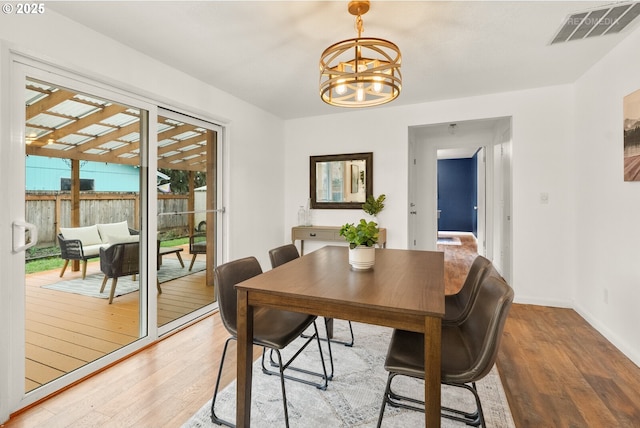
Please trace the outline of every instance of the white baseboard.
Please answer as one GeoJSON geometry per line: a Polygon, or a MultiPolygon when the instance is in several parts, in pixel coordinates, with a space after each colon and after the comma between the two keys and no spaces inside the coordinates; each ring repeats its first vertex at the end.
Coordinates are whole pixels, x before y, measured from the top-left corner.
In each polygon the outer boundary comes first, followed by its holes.
{"type": "Polygon", "coordinates": [[[573,309],[589,323],[594,328],[626,356],[637,366],[640,368],[640,355],[630,346],[623,340],[595,318],[589,311],[585,310],[582,306],[573,304],[573,309]]]}

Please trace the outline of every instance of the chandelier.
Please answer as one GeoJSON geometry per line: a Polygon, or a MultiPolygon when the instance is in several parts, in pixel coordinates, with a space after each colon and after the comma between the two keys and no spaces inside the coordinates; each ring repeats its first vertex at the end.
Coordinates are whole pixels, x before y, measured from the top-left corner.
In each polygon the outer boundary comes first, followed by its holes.
{"type": "Polygon", "coordinates": [[[349,1],[348,12],[356,17],[355,26],[358,34],[356,38],[341,41],[330,46],[323,53],[319,62],[320,70],[320,95],[323,101],[331,105],[343,107],[367,107],[380,105],[391,101],[399,96],[401,89],[401,54],[399,48],[393,43],[384,39],[372,38],[362,38],[363,26],[362,16],[369,10],[370,1],[349,1]]]}

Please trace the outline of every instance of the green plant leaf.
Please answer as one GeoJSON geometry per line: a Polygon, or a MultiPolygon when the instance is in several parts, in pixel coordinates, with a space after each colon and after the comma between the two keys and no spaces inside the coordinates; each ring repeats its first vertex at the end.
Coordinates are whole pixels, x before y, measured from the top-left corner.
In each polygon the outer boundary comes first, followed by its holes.
{"type": "Polygon", "coordinates": [[[355,248],[360,245],[371,247],[375,245],[378,241],[379,235],[379,229],[377,223],[372,221],[368,222],[362,218],[356,226],[352,223],[347,223],[341,227],[339,234],[344,237],[347,242],[348,242],[351,249],[355,248]]]}
{"type": "Polygon", "coordinates": [[[381,194],[377,199],[373,195],[369,195],[366,201],[362,206],[362,208],[367,214],[375,216],[384,209],[384,202],[386,198],[386,194],[381,194]]]}

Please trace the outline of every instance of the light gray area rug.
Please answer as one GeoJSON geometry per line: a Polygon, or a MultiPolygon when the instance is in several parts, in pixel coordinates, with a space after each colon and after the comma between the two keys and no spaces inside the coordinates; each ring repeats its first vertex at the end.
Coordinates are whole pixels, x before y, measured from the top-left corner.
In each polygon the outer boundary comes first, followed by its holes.
{"type": "MultiPolygon", "coordinates": [[[[290,427],[376,427],[387,378],[384,363],[392,329],[353,322],[355,343],[352,348],[339,344],[332,345],[335,368],[335,374],[326,391],[296,382],[286,380],[290,427]]],[[[253,377],[251,427],[267,427],[284,426],[284,418],[279,377],[262,374],[259,360],[254,363],[253,377]]],[[[477,384],[488,428],[511,428],[515,425],[495,366],[490,374],[477,384]]],[[[382,427],[413,427],[424,426],[424,413],[386,406],[382,427]]],[[[460,388],[442,386],[442,405],[470,411],[474,409],[474,400],[471,393],[460,388]]],[[[216,415],[224,420],[235,421],[235,381],[220,393],[216,405],[216,415]]],[[[394,382],[395,390],[419,399],[423,397],[423,382],[397,376],[394,382]]],[[[217,427],[211,420],[211,399],[182,427],[187,428],[217,427]]],[[[319,366],[317,346],[309,346],[301,356],[305,360],[295,365],[315,368],[319,366]]],[[[347,340],[346,321],[335,320],[336,336],[347,340]]],[[[442,418],[442,427],[464,427],[466,424],[442,418]]],[[[213,385],[218,371],[209,374],[213,385]]],[[[230,364],[224,369],[232,370],[230,364]]],[[[326,352],[326,343],[323,348],[326,352]]]]}
{"type": "MultiPolygon", "coordinates": [[[[108,280],[103,293],[99,293],[104,276],[102,273],[88,274],[85,279],[79,278],[68,280],[63,280],[52,284],[41,286],[43,288],[72,293],[98,298],[108,299],[112,280],[108,280]]],[[[206,267],[206,262],[196,260],[191,271],[188,270],[189,263],[185,263],[185,267],[182,267],[177,259],[164,258],[163,263],[158,271],[158,279],[161,284],[184,276],[204,270],[206,267]]],[[[133,292],[138,291],[139,287],[138,275],[135,282],[130,275],[129,277],[119,277],[116,287],[115,296],[121,296],[133,292]]]]}

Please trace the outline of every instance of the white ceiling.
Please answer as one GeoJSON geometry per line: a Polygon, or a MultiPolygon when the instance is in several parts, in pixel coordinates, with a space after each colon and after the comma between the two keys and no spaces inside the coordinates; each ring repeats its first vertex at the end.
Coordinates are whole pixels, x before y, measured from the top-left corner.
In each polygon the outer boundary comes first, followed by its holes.
{"type": "MultiPolygon", "coordinates": [[[[284,119],[329,114],[345,110],[324,104],[318,94],[319,71],[318,62],[323,49],[338,41],[355,37],[354,17],[348,14],[346,1],[329,1],[73,1],[47,2],[48,8],[276,115],[284,119]]],[[[550,41],[569,14],[608,5],[613,2],[591,1],[374,1],[364,17],[364,36],[388,39],[397,44],[402,52],[403,89],[399,98],[390,104],[395,106],[567,83],[573,82],[637,27],[637,21],[618,34],[552,45],[550,41]]]]}

